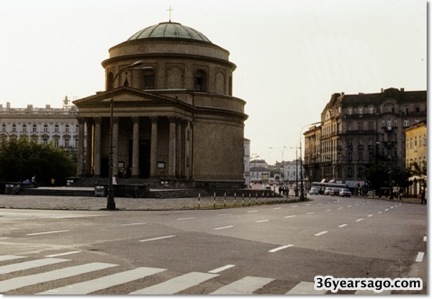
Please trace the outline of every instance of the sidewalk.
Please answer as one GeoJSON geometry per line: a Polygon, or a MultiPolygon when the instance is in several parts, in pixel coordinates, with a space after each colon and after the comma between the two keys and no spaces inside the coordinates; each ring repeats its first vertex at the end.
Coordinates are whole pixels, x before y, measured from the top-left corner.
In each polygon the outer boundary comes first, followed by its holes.
{"type": "MultiPolygon", "coordinates": [[[[298,202],[300,198],[281,198],[277,197],[259,198],[250,198],[230,197],[225,198],[220,196],[215,199],[212,197],[204,197],[174,198],[115,198],[116,209],[121,210],[168,210],[201,209],[228,208],[253,205],[298,202]]],[[[63,210],[88,210],[93,211],[106,209],[107,198],[105,197],[56,196],[18,195],[0,195],[0,208],[23,209],[63,210]]],[[[391,200],[383,197],[381,198],[363,197],[364,199],[375,200],[384,200],[396,202],[419,204],[421,200],[416,198],[402,198],[402,200],[396,199],[391,200]]],[[[309,200],[314,200],[314,196],[309,196],[309,200]]],[[[343,198],[348,200],[350,198],[343,198]]]]}

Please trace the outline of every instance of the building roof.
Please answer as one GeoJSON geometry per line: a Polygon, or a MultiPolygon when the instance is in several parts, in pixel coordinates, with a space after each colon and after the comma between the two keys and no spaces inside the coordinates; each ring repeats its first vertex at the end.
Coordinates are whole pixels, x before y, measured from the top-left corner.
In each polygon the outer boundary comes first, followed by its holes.
{"type": "Polygon", "coordinates": [[[211,41],[204,35],[200,32],[194,29],[175,22],[163,22],[158,24],[147,27],[137,32],[128,39],[128,41],[143,39],[156,38],[166,38],[187,39],[204,42],[211,43],[211,41]]]}

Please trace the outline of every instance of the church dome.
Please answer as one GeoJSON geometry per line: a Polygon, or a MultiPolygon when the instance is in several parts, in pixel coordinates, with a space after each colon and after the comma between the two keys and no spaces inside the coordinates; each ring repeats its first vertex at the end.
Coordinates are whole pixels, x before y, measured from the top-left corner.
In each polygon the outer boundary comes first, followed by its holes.
{"type": "Polygon", "coordinates": [[[164,22],[147,27],[137,32],[128,39],[128,41],[144,39],[151,38],[170,38],[187,39],[204,42],[211,43],[211,41],[204,35],[200,32],[194,29],[175,22],[164,22]]]}

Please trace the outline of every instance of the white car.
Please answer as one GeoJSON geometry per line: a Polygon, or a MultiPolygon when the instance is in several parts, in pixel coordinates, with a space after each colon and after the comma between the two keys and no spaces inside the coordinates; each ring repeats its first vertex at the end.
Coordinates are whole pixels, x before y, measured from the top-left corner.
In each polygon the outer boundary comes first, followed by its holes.
{"type": "Polygon", "coordinates": [[[318,189],[314,187],[312,187],[309,192],[310,195],[318,195],[319,193],[318,194],[318,189]]]}
{"type": "Polygon", "coordinates": [[[324,193],[324,195],[333,195],[333,189],[331,188],[325,188],[324,193]]]}

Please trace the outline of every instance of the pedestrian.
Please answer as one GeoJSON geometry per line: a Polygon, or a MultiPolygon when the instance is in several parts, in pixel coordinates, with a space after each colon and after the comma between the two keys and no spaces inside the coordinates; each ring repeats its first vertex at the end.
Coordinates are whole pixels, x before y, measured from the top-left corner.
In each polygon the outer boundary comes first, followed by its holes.
{"type": "Polygon", "coordinates": [[[426,199],[425,192],[426,191],[422,190],[420,196],[421,194],[421,204],[426,204],[427,203],[426,199]]]}
{"type": "Polygon", "coordinates": [[[36,181],[36,177],[34,174],[31,179],[31,182],[36,188],[38,185],[36,181]]]}

